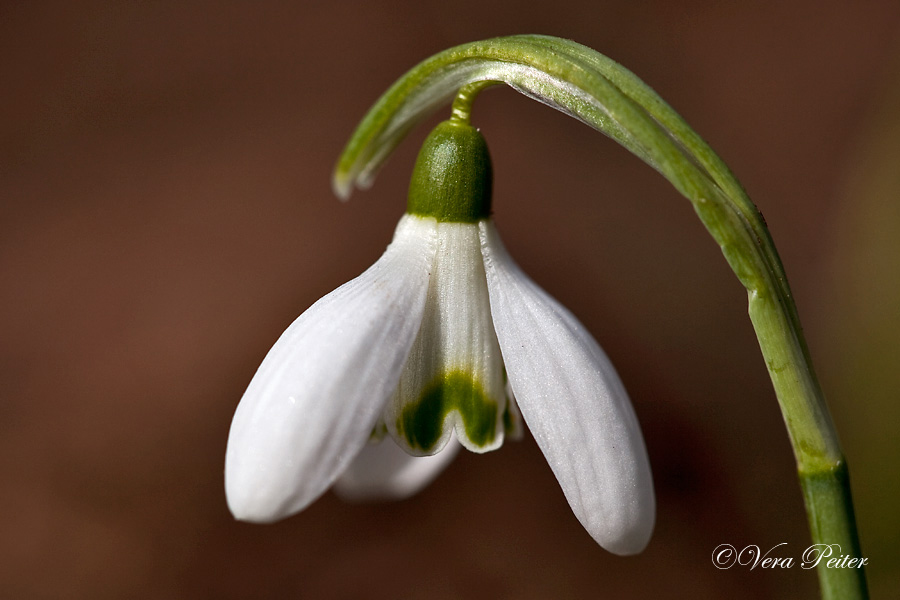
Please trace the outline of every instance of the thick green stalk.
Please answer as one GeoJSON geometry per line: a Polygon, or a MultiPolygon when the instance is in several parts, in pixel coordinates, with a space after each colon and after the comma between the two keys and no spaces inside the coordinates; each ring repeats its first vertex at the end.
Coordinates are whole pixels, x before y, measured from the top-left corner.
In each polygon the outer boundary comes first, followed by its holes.
{"type": "MultiPolygon", "coordinates": [[[[466,122],[475,95],[488,84],[505,83],[524,94],[562,111],[616,140],[666,177],[690,202],[748,293],[749,312],[783,415],[796,460],[814,544],[840,545],[838,553],[861,557],[851,498],[847,468],[828,409],[813,369],[783,266],[762,216],[725,164],[668,104],[634,74],[603,55],[569,40],[524,34],[457,46],[427,59],[405,74],[379,99],[356,129],[339,161],[334,176],[334,189],[341,198],[348,198],[354,186],[368,187],[388,155],[415,124],[455,97],[453,115],[466,122]]],[[[817,567],[824,599],[867,598],[863,568],[831,568],[823,559],[817,567]]]]}

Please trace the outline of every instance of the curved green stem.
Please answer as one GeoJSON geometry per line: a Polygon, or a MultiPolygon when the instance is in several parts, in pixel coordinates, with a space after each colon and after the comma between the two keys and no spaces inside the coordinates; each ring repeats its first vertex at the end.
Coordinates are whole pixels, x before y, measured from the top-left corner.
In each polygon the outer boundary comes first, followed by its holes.
{"type": "Polygon", "coordinates": [[[499,84],[502,82],[494,81],[480,81],[478,82],[466,85],[459,89],[453,101],[451,108],[451,118],[467,124],[470,122],[471,109],[472,105],[480,92],[490,86],[499,84]]]}
{"type": "MultiPolygon", "coordinates": [[[[454,97],[454,116],[467,122],[473,98],[485,87],[501,81],[524,94],[561,111],[613,138],[666,177],[690,202],[748,293],[749,312],[783,415],[795,455],[813,540],[817,544],[840,544],[840,553],[861,557],[851,499],[847,468],[828,409],[814,372],[782,263],[761,214],[726,165],[668,104],[630,71],[595,51],[571,41],[544,36],[522,35],[488,40],[457,46],[427,59],[408,72],[379,99],[356,129],[339,161],[334,176],[334,189],[341,198],[348,198],[353,187],[368,187],[388,155],[414,125],[454,97]]],[[[867,598],[864,569],[829,568],[823,560],[817,568],[824,598],[867,598]]]]}

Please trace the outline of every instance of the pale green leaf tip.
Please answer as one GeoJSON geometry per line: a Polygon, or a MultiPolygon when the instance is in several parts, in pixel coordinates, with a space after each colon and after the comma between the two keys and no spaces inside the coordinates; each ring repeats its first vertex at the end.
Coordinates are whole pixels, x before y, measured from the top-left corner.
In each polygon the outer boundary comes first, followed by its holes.
{"type": "Polygon", "coordinates": [[[340,201],[344,202],[348,201],[352,193],[352,180],[348,175],[348,174],[338,169],[335,172],[332,179],[332,189],[334,193],[340,201]]]}

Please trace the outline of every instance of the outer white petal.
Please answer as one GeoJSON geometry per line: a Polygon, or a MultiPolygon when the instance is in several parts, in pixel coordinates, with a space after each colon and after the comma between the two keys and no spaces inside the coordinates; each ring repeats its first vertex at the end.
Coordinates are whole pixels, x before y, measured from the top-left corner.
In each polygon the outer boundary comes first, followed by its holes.
{"type": "Polygon", "coordinates": [[[390,436],[386,436],[381,442],[367,445],[357,456],[350,466],[335,483],[333,489],[343,499],[352,501],[375,500],[399,500],[414,495],[431,483],[450,463],[457,454],[461,446],[454,438],[438,453],[430,456],[412,456],[398,446],[390,436]]]}
{"type": "Polygon", "coordinates": [[[229,508],[237,519],[261,522],[277,520],[301,510],[323,493],[349,464],[365,444],[387,400],[396,387],[400,373],[420,325],[436,243],[435,220],[406,216],[399,222],[394,239],[382,257],[362,275],[318,301],[289,326],[264,359],[237,408],[230,431],[226,454],[225,483],[229,508]]]}
{"type": "Polygon", "coordinates": [[[510,258],[491,223],[486,221],[481,224],[482,245],[493,317],[511,386],[525,421],[555,474],[577,518],[597,542],[609,551],[622,555],[640,552],[648,543],[655,520],[655,501],[649,464],[640,428],[624,388],[611,363],[591,336],[573,315],[531,281],[510,258]]]}

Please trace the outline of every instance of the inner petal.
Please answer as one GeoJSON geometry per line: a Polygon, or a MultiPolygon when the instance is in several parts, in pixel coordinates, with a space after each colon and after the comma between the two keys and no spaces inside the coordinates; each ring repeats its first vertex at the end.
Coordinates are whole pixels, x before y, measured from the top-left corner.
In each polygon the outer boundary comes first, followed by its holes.
{"type": "Polygon", "coordinates": [[[465,223],[438,223],[438,248],[430,281],[422,324],[400,379],[397,391],[385,410],[384,423],[392,437],[412,455],[431,455],[444,447],[453,431],[464,446],[475,452],[483,452],[497,448],[503,443],[504,416],[507,411],[503,365],[500,351],[493,325],[477,225],[465,223]]]}

